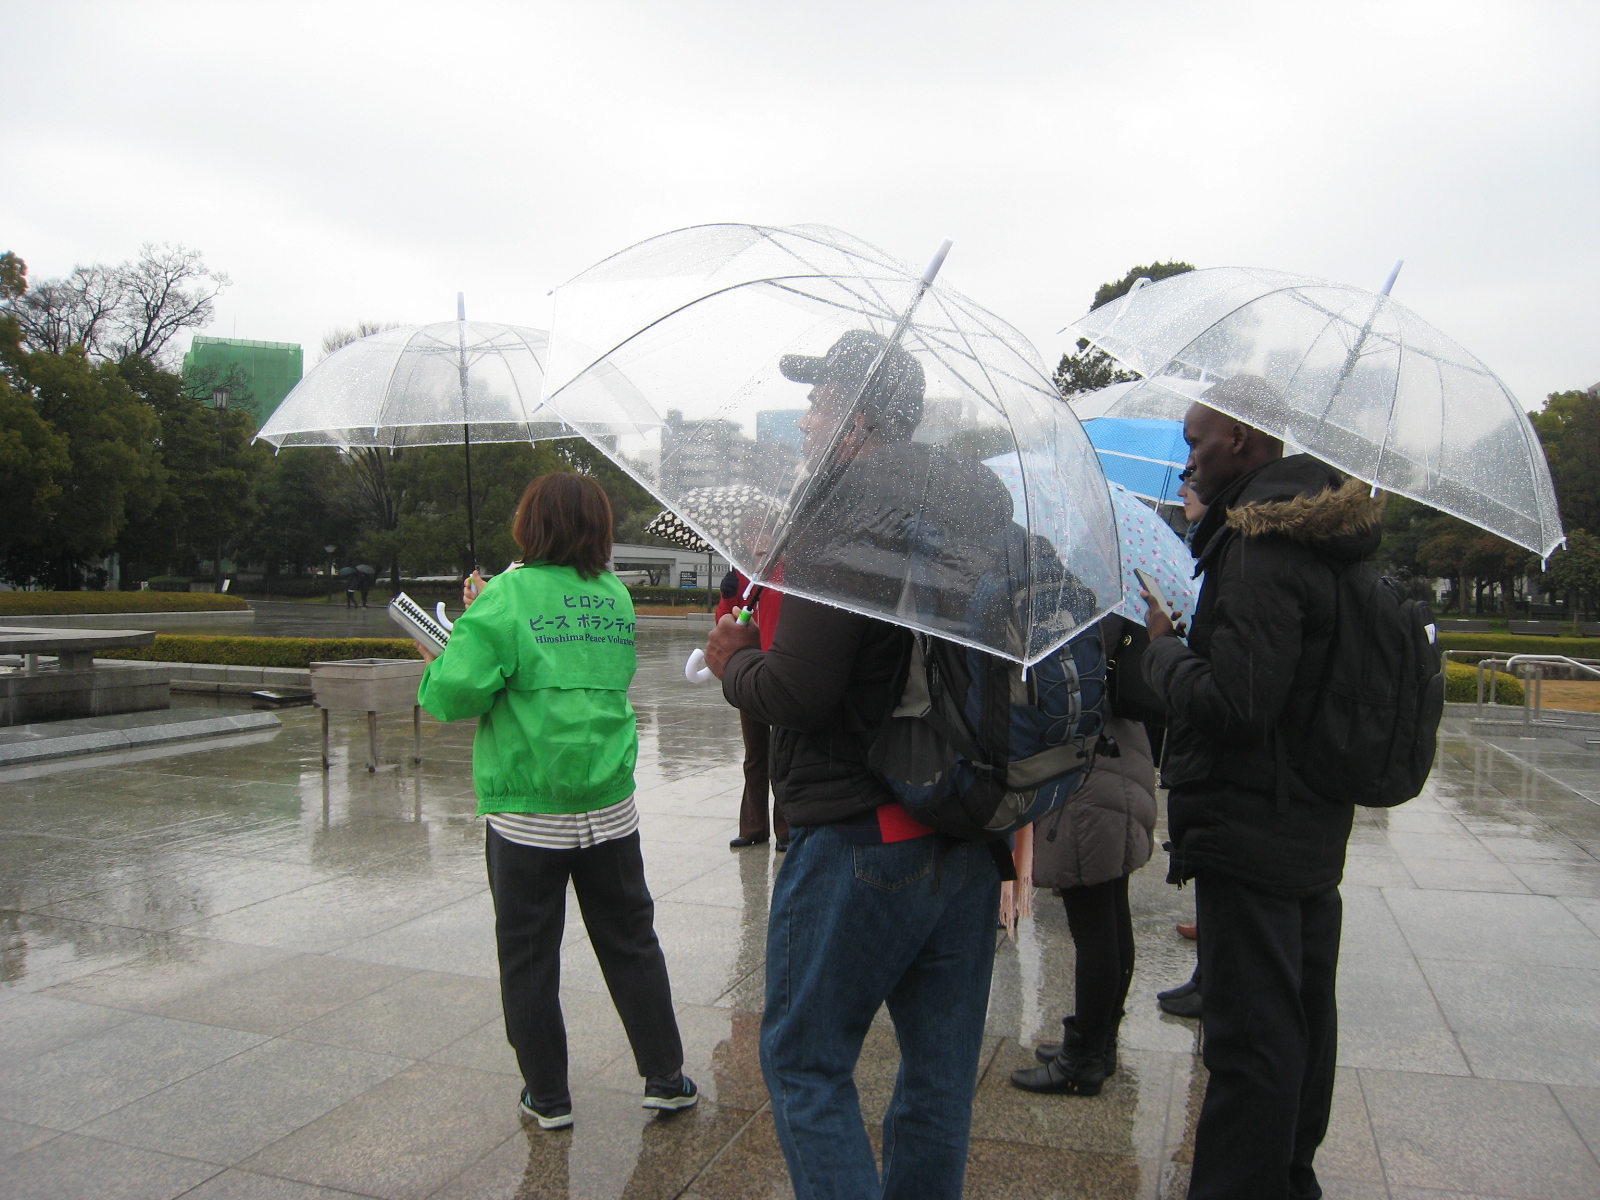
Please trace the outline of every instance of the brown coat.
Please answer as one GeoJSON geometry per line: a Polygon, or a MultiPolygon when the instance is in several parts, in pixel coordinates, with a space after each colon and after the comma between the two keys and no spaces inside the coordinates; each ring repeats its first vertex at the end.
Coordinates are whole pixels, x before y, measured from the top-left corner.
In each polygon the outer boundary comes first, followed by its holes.
{"type": "Polygon", "coordinates": [[[1110,717],[1104,733],[1116,742],[1121,756],[1113,758],[1102,751],[1086,781],[1063,808],[1036,823],[1034,831],[1034,884],[1039,887],[1059,888],[1091,886],[1131,873],[1150,859],[1156,818],[1156,774],[1145,726],[1124,718],[1110,717]]]}

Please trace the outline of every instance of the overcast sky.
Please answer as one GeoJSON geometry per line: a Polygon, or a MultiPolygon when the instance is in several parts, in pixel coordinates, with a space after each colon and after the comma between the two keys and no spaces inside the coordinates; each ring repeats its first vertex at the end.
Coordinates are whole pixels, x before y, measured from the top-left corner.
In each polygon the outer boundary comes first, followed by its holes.
{"type": "Polygon", "coordinates": [[[142,241],[185,242],[233,278],[208,334],[305,343],[309,367],[324,331],[361,320],[449,320],[462,289],[472,317],[546,326],[551,288],[607,254],[672,227],[722,220],[836,225],[918,262],[946,235],[956,239],[946,278],[1022,329],[1052,363],[1070,341],[1056,331],[1083,313],[1096,286],[1152,259],[1269,267],[1378,287],[1395,257],[1407,259],[1394,295],[1479,355],[1533,408],[1547,392],[1600,381],[1600,3],[1319,2],[824,0],[571,0],[565,3],[167,3],[0,0],[5,96],[0,128],[0,245],[24,256],[35,279],[134,255],[142,241]]]}

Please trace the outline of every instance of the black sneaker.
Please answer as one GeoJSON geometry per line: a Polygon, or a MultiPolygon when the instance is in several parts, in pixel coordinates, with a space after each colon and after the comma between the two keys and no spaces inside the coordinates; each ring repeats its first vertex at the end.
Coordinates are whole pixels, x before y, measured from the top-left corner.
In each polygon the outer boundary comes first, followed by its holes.
{"type": "Polygon", "coordinates": [[[520,1109],[525,1116],[536,1120],[541,1129],[550,1130],[570,1127],[573,1123],[571,1099],[542,1108],[537,1107],[533,1102],[530,1091],[525,1088],[520,1096],[520,1109]]]}
{"type": "Polygon", "coordinates": [[[693,1080],[680,1071],[669,1077],[660,1076],[647,1078],[642,1106],[646,1108],[671,1111],[690,1107],[698,1103],[698,1092],[693,1080]]]}

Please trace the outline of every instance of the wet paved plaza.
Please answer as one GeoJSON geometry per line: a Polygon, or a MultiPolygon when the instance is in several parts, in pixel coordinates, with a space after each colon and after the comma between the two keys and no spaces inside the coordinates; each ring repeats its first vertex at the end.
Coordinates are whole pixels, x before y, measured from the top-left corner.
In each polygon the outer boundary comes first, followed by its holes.
{"type": "MultiPolygon", "coordinates": [[[[288,709],[281,732],[254,742],[0,776],[0,1197],[311,1200],[318,1197],[781,1197],[789,1194],[757,1061],[765,907],[777,862],[769,850],[729,853],[740,789],[738,724],[715,690],[682,683],[690,635],[648,632],[641,638],[639,800],[647,865],[700,1108],[659,1118],[639,1108],[641,1085],[573,907],[563,963],[577,1126],[549,1135],[518,1120],[516,1070],[500,1024],[489,904],[469,773],[471,727],[425,724],[423,766],[406,761],[408,713],[384,718],[384,770],[364,771],[364,726],[336,720],[336,763],[321,772],[315,712],[288,709]]],[[[1600,1198],[1600,806],[1600,753],[1561,741],[1475,738],[1454,726],[1427,794],[1394,812],[1361,812],[1346,874],[1340,1071],[1332,1129],[1317,1166],[1333,1199],[1600,1198]]],[[[1038,917],[999,950],[968,1178],[969,1197],[1181,1197],[1203,1080],[1194,1023],[1159,1015],[1151,995],[1188,977],[1193,952],[1171,929],[1193,913],[1190,893],[1167,886],[1160,856],[1133,879],[1139,958],[1118,1074],[1097,1099],[1031,1096],[1007,1082],[1070,1007],[1071,945],[1059,903],[1040,892],[1038,917]]],[[[884,1019],[870,1036],[857,1078],[870,1123],[885,1107],[898,1055],[884,1019]]]]}

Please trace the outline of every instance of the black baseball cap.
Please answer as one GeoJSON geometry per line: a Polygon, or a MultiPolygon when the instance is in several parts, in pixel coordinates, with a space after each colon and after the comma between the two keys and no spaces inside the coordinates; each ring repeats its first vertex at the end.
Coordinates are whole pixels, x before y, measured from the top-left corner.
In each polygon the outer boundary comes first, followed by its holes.
{"type": "MultiPolygon", "coordinates": [[[[872,387],[861,397],[864,408],[886,426],[888,432],[902,436],[915,428],[921,418],[926,377],[921,363],[900,345],[889,346],[882,368],[872,387]]],[[[866,330],[850,330],[843,334],[823,356],[785,355],[779,361],[780,372],[790,380],[813,385],[839,381],[852,389],[864,383],[873,364],[889,343],[885,336],[866,330]]]]}

